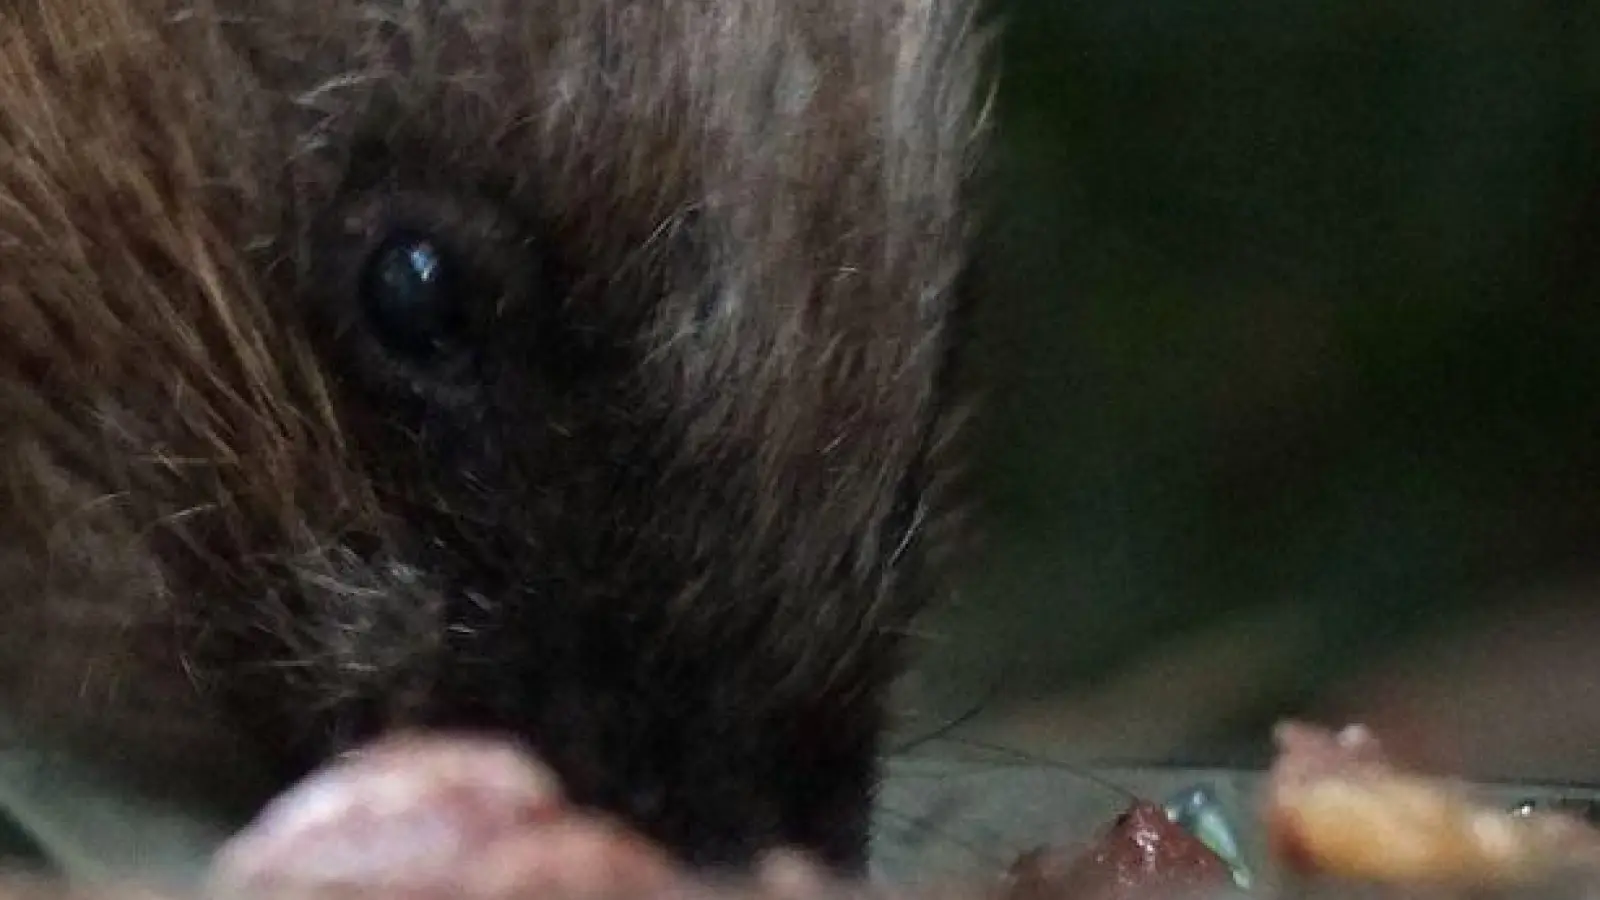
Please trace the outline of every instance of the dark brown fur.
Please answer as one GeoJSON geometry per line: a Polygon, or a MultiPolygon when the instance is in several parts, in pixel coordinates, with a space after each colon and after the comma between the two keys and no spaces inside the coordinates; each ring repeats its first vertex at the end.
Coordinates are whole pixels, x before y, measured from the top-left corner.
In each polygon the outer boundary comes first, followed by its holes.
{"type": "Polygon", "coordinates": [[[454,726],[515,731],[557,766],[577,798],[620,812],[694,862],[741,863],[772,843],[795,842],[847,866],[860,863],[887,683],[895,675],[904,624],[930,593],[920,562],[936,538],[953,281],[963,260],[963,192],[978,123],[969,6],[960,0],[439,0],[13,0],[0,8],[0,690],[0,705],[34,740],[67,748],[160,790],[249,809],[330,752],[395,726],[454,726]],[[470,295],[471,367],[437,372],[392,359],[367,331],[354,286],[371,241],[398,224],[426,228],[454,247],[480,280],[470,295]]]}

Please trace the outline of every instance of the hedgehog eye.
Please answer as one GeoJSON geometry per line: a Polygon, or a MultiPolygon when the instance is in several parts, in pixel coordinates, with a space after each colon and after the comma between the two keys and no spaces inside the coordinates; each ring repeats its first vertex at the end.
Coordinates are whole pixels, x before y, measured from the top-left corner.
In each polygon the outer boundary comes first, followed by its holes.
{"type": "Polygon", "coordinates": [[[359,286],[362,309],[376,336],[389,350],[418,363],[428,363],[445,354],[466,328],[465,300],[458,265],[437,240],[423,233],[395,232],[378,244],[367,258],[359,286]]]}
{"type": "Polygon", "coordinates": [[[301,299],[310,337],[331,360],[339,380],[384,399],[441,409],[471,402],[515,373],[546,374],[559,358],[542,351],[566,347],[561,318],[565,293],[546,254],[542,223],[476,192],[410,188],[387,183],[367,189],[352,187],[315,219],[305,235],[307,261],[301,299]]]}

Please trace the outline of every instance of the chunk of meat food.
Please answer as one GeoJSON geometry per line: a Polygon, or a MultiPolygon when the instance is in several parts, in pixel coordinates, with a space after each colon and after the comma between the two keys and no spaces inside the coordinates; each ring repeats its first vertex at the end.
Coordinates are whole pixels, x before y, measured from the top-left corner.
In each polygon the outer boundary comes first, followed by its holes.
{"type": "Polygon", "coordinates": [[[1559,868],[1600,866],[1600,834],[1581,820],[1555,811],[1522,815],[1475,801],[1463,785],[1406,771],[1387,758],[1376,736],[1357,725],[1336,732],[1288,722],[1277,729],[1278,754],[1264,795],[1263,820],[1275,856],[1291,871],[1394,884],[1495,885],[1536,880],[1559,868]]]}
{"type": "Polygon", "coordinates": [[[658,848],[603,817],[573,809],[554,775],[531,757],[501,743],[480,740],[404,736],[362,751],[316,774],[268,807],[257,823],[222,849],[215,863],[212,889],[225,895],[297,892],[350,894],[366,890],[410,898],[561,896],[647,896],[661,891],[678,874],[674,864],[658,848]]]}
{"type": "Polygon", "coordinates": [[[1135,900],[1219,888],[1231,883],[1231,872],[1225,863],[1198,839],[1172,820],[1160,806],[1136,800],[1088,850],[1075,853],[1058,848],[1040,848],[1026,854],[1014,864],[1007,877],[1010,883],[1005,900],[1135,900]]]}

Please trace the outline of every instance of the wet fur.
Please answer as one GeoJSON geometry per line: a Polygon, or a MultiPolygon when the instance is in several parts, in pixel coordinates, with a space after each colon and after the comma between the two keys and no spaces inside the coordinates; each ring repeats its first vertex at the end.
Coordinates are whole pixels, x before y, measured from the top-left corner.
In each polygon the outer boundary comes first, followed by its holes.
{"type": "Polygon", "coordinates": [[[773,842],[798,842],[847,867],[861,863],[887,685],[897,671],[906,621],[935,591],[925,560],[942,544],[951,327],[967,229],[964,191],[978,146],[977,44],[962,0],[859,3],[842,0],[440,0],[17,0],[0,10],[0,707],[33,740],[68,748],[154,790],[245,813],[326,755],[385,728],[449,726],[517,731],[560,769],[576,798],[618,811],[697,863],[741,862],[773,842]],[[373,240],[395,224],[426,226],[460,249],[482,281],[472,299],[474,366],[442,373],[397,363],[368,334],[355,301],[357,276],[373,240]]]}

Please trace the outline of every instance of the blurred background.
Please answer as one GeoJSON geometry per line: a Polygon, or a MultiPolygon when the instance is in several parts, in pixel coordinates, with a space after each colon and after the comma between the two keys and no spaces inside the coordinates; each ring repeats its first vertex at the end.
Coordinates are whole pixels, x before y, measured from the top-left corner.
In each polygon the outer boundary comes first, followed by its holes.
{"type": "Polygon", "coordinates": [[[1002,0],[996,142],[970,364],[981,403],[971,484],[985,534],[949,605],[920,626],[922,664],[907,686],[905,739],[952,733],[1062,760],[1250,764],[1266,759],[1270,724],[1283,715],[1370,719],[1430,761],[1488,776],[1600,778],[1600,159],[1600,4],[1191,0],[1002,0]]]}

